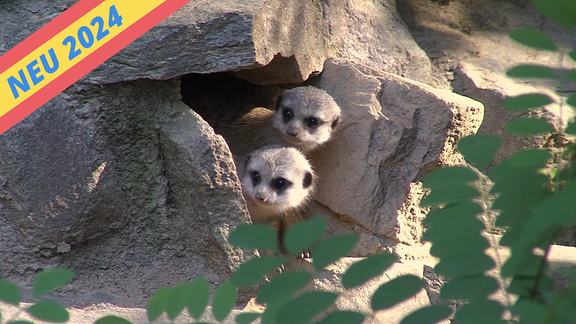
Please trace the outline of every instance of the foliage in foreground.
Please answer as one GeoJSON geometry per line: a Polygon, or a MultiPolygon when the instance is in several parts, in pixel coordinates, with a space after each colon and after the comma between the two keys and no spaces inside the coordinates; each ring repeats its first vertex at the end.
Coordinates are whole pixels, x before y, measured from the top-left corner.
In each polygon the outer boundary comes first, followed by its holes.
{"type": "MultiPolygon", "coordinates": [[[[544,149],[527,149],[490,168],[493,157],[502,140],[494,135],[476,135],[463,138],[457,147],[471,166],[488,175],[492,183],[490,194],[497,197],[492,203],[483,190],[478,190],[478,173],[470,167],[458,166],[443,168],[429,174],[423,181],[424,186],[431,189],[431,193],[421,201],[421,206],[433,208],[424,222],[426,229],[423,240],[432,242],[431,253],[439,259],[435,272],[451,279],[441,288],[440,295],[443,300],[466,302],[454,313],[447,305],[431,305],[411,313],[400,323],[435,323],[452,316],[460,323],[576,323],[576,279],[564,290],[553,290],[546,257],[560,229],[576,222],[576,145],[561,147],[556,157],[544,149]],[[485,235],[487,227],[487,214],[498,213],[494,225],[506,231],[498,243],[493,236],[485,235]],[[508,246],[513,254],[503,264],[498,255],[497,245],[508,246]],[[503,303],[488,298],[497,291],[502,291],[506,297],[503,303]],[[491,270],[499,272],[501,280],[485,274],[491,270]],[[485,254],[488,248],[494,249],[495,259],[485,254]],[[560,161],[551,167],[551,160],[560,161]]],[[[345,234],[323,238],[327,222],[322,218],[315,218],[295,225],[287,231],[285,241],[287,250],[294,255],[312,245],[314,273],[295,271],[283,272],[261,286],[257,294],[257,302],[266,306],[262,313],[241,313],[235,317],[236,323],[251,323],[260,317],[261,323],[309,323],[336,301],[338,293],[323,291],[298,292],[326,267],[349,253],[359,238],[354,234],[345,234]]],[[[186,310],[197,322],[205,312],[210,300],[210,285],[205,277],[200,277],[192,282],[159,289],[148,302],[147,313],[149,321],[153,322],[165,313],[172,321],[186,310]]],[[[229,317],[237,298],[237,289],[257,284],[286,261],[285,257],[269,255],[251,259],[239,267],[230,280],[222,282],[212,296],[212,315],[219,322],[229,317]]],[[[20,288],[6,280],[0,280],[0,300],[17,307],[36,319],[56,323],[68,322],[69,314],[63,306],[51,301],[39,301],[25,308],[20,304],[20,288]]],[[[370,299],[373,312],[387,309],[413,296],[423,288],[422,279],[407,275],[395,278],[379,286],[370,299]]],[[[341,278],[344,289],[351,289],[379,276],[395,262],[395,255],[375,254],[350,266],[341,278]]],[[[277,239],[272,229],[262,225],[241,225],[228,237],[231,244],[241,248],[277,252],[277,239]]],[[[576,122],[572,121],[558,131],[544,119],[521,117],[507,124],[507,132],[521,136],[553,133],[551,139],[576,135],[576,122]]],[[[569,29],[576,24],[576,2],[560,0],[533,0],[536,6],[542,13],[569,29]]],[[[33,281],[33,297],[37,298],[68,283],[74,274],[65,268],[41,271],[33,281]]],[[[521,43],[534,48],[558,52],[561,57],[565,55],[550,37],[537,30],[526,28],[511,32],[511,37],[521,43]]],[[[569,70],[562,79],[554,70],[544,66],[520,65],[508,71],[509,77],[558,79],[562,82],[576,81],[576,70],[569,70]]],[[[504,103],[507,109],[530,112],[556,102],[549,96],[538,92],[510,98],[504,103]]],[[[323,317],[320,323],[361,323],[368,314],[335,310],[323,317]]],[[[97,324],[125,324],[127,320],[114,316],[107,316],[96,321],[97,324]]],[[[3,319],[0,313],[0,322],[24,324],[30,322],[17,319],[3,319]]],[[[576,94],[565,100],[568,105],[576,108],[576,94]]],[[[570,51],[567,56],[576,61],[576,51],[570,51]]],[[[564,98],[560,98],[560,109],[564,109],[564,98]]]]}

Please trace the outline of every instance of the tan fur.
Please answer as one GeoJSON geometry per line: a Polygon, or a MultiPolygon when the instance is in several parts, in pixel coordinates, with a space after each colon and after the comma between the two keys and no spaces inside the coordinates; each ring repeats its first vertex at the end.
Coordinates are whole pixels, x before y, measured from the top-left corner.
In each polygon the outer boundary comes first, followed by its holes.
{"type": "Polygon", "coordinates": [[[329,140],[340,117],[340,108],[325,91],[312,87],[298,87],[286,91],[278,99],[276,111],[260,107],[255,108],[240,117],[233,120],[212,117],[211,125],[217,133],[225,138],[237,162],[243,160],[250,152],[269,145],[278,145],[284,147],[294,147],[305,153],[315,149],[329,140]],[[313,128],[307,127],[305,121],[312,116],[321,122],[320,126],[313,128]],[[283,118],[282,114],[285,109],[290,109],[293,115],[293,119],[287,122],[283,118]],[[297,136],[289,135],[288,132],[297,133],[297,136]]]}
{"type": "Polygon", "coordinates": [[[238,173],[242,187],[242,191],[246,201],[253,222],[270,224],[273,219],[303,207],[310,198],[314,190],[315,176],[311,166],[301,152],[294,148],[280,147],[265,147],[250,154],[246,162],[238,165],[238,173]],[[286,189],[279,191],[274,188],[273,184],[276,179],[282,179],[291,184],[286,189]],[[255,183],[253,176],[254,172],[258,172],[259,181],[255,183]],[[309,185],[305,180],[308,175],[309,185]],[[257,199],[259,196],[262,200],[257,199]]]}

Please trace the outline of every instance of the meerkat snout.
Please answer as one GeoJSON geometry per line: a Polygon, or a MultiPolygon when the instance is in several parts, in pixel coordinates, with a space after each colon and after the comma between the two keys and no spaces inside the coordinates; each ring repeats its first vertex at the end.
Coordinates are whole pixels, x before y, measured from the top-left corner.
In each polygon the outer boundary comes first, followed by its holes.
{"type": "Polygon", "coordinates": [[[276,111],[274,117],[274,127],[282,133],[287,142],[305,152],[310,151],[323,144],[329,140],[339,121],[341,113],[341,109],[330,95],[323,90],[310,86],[303,86],[288,90],[278,97],[276,104],[276,111]]]}
{"type": "Polygon", "coordinates": [[[278,147],[274,146],[256,150],[247,157],[245,164],[239,173],[242,190],[245,199],[253,222],[266,222],[268,218],[273,217],[287,210],[300,208],[309,200],[314,189],[314,173],[309,162],[299,150],[289,147],[278,147]]]}

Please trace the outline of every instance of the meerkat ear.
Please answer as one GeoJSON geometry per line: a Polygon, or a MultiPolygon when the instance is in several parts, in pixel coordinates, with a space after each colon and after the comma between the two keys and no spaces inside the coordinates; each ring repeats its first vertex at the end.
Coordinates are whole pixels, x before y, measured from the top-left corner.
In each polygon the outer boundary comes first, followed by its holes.
{"type": "Polygon", "coordinates": [[[336,127],[339,121],[339,117],[335,117],[337,118],[332,122],[331,126],[332,130],[336,127]]]}
{"type": "Polygon", "coordinates": [[[276,100],[276,110],[279,110],[282,100],[282,95],[279,95],[277,99],[276,100]]]}
{"type": "Polygon", "coordinates": [[[251,158],[251,155],[248,155],[245,159],[244,169],[245,167],[246,169],[249,163],[251,158]]]}
{"type": "Polygon", "coordinates": [[[303,184],[303,188],[307,188],[311,186],[312,185],[313,177],[311,172],[306,171],[305,176],[304,174],[303,184]]]}

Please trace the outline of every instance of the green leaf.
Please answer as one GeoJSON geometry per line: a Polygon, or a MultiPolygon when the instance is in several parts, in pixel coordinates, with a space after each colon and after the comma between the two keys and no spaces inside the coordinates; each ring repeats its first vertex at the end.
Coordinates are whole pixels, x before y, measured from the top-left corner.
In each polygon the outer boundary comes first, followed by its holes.
{"type": "Polygon", "coordinates": [[[533,209],[535,215],[534,218],[529,220],[529,222],[534,222],[533,230],[544,229],[548,225],[557,225],[558,227],[567,226],[576,222],[576,182],[572,182],[567,185],[557,194],[546,198],[536,206],[533,209]]]}
{"type": "Polygon", "coordinates": [[[171,292],[166,301],[166,312],[170,320],[174,320],[184,309],[186,306],[186,295],[188,290],[189,284],[187,283],[180,283],[174,287],[171,292]]]}
{"type": "Polygon", "coordinates": [[[165,311],[168,298],[171,294],[173,288],[167,287],[162,287],[155,292],[150,299],[147,305],[147,317],[150,322],[155,321],[165,311]]]}
{"type": "Polygon", "coordinates": [[[34,324],[34,323],[29,321],[23,320],[16,320],[18,321],[13,321],[6,323],[9,324],[34,324]]]}
{"type": "Polygon", "coordinates": [[[464,202],[460,203],[444,207],[444,208],[431,211],[422,222],[425,227],[432,228],[436,227],[435,223],[439,227],[443,227],[444,225],[452,223],[456,218],[460,218],[462,216],[471,216],[475,218],[475,216],[483,212],[483,208],[476,203],[469,201],[464,202]]]}
{"type": "Polygon", "coordinates": [[[537,9],[549,18],[553,20],[563,26],[567,28],[571,28],[576,22],[576,4],[574,1],[560,0],[532,0],[537,9]]]}
{"type": "Polygon", "coordinates": [[[342,283],[345,288],[348,289],[361,285],[370,280],[382,274],[387,269],[397,260],[395,255],[391,254],[375,254],[366,258],[351,265],[343,275],[342,278],[342,283]]]}
{"type": "Polygon", "coordinates": [[[286,298],[270,303],[268,303],[264,312],[262,315],[261,320],[261,324],[277,324],[278,322],[276,319],[278,312],[291,298],[286,298]]]}
{"type": "Polygon", "coordinates": [[[513,78],[554,78],[556,73],[550,68],[545,66],[535,65],[519,65],[512,68],[506,72],[506,75],[513,78]]]}
{"type": "MultiPolygon", "coordinates": [[[[532,295],[534,287],[536,283],[536,276],[530,277],[521,277],[515,276],[512,280],[507,291],[513,294],[517,295],[521,298],[528,298],[532,295]]],[[[538,284],[537,291],[541,292],[546,291],[550,291],[553,287],[554,284],[551,278],[545,275],[544,275],[539,278],[538,284]]]]}
{"type": "Polygon", "coordinates": [[[244,263],[236,270],[231,279],[234,284],[239,287],[243,287],[250,286],[259,282],[265,275],[270,273],[283,264],[286,260],[286,258],[274,256],[264,256],[259,258],[255,257],[244,263]]]}
{"type": "Polygon", "coordinates": [[[0,301],[1,301],[17,306],[21,303],[20,302],[21,297],[19,287],[14,284],[8,281],[4,280],[0,280],[0,301]]]}
{"type": "Polygon", "coordinates": [[[567,79],[572,81],[576,81],[576,70],[572,70],[568,71],[568,72],[566,76],[567,79]]]}
{"type": "Polygon", "coordinates": [[[528,166],[544,166],[552,157],[551,153],[546,150],[542,149],[525,149],[514,154],[509,160],[510,164],[513,166],[525,167],[528,166]]]}
{"type": "Polygon", "coordinates": [[[362,314],[352,311],[334,311],[320,323],[323,324],[362,324],[364,320],[365,316],[362,314]]]}
{"type": "Polygon", "coordinates": [[[450,167],[446,167],[438,169],[432,172],[425,177],[422,181],[423,186],[427,188],[436,189],[441,189],[454,186],[456,185],[460,185],[477,180],[478,176],[475,172],[468,168],[463,166],[454,166],[450,167]]]}
{"type": "MultiPolygon", "coordinates": [[[[512,166],[510,161],[506,160],[493,168],[489,174],[492,179],[496,180],[491,192],[498,196],[491,209],[502,211],[500,215],[496,220],[496,226],[512,226],[505,235],[515,230],[516,226],[521,226],[529,218],[531,213],[530,208],[547,195],[550,191],[544,185],[549,182],[548,178],[537,171],[540,167],[536,167],[530,166],[526,167],[512,166]],[[522,182],[517,180],[522,178],[522,182]]],[[[504,244],[502,240],[501,244],[504,244]]]]}
{"type": "Polygon", "coordinates": [[[571,106],[574,107],[576,107],[576,93],[572,94],[567,100],[566,103],[571,106]]]}
{"type": "Polygon", "coordinates": [[[326,219],[322,217],[314,217],[314,218],[296,223],[287,229],[284,240],[285,245],[288,251],[292,255],[294,255],[309,247],[315,242],[320,239],[323,234],[325,233],[327,225],[326,219]]]}
{"type": "Polygon", "coordinates": [[[253,322],[263,314],[260,313],[248,312],[246,313],[241,313],[236,316],[236,323],[241,324],[248,324],[253,322]]]}
{"type": "Polygon", "coordinates": [[[461,276],[479,275],[495,267],[494,261],[488,256],[482,253],[478,254],[474,253],[474,254],[463,256],[460,258],[451,258],[443,259],[436,265],[434,269],[437,274],[454,277],[461,276]]]}
{"type": "Polygon", "coordinates": [[[467,185],[456,185],[440,189],[434,189],[425,197],[421,200],[420,205],[422,207],[428,207],[437,206],[441,204],[456,203],[466,201],[479,196],[480,194],[477,189],[471,187],[467,185]]]}
{"type": "Polygon", "coordinates": [[[111,315],[100,318],[101,319],[96,320],[94,324],[131,324],[131,322],[123,318],[112,315],[111,315]]]}
{"type": "MultiPolygon", "coordinates": [[[[476,236],[480,237],[480,232],[486,229],[484,223],[478,219],[474,213],[468,214],[461,214],[451,218],[436,218],[432,221],[426,223],[431,225],[429,227],[422,237],[422,241],[429,241],[435,243],[446,241],[453,242],[457,237],[460,238],[476,234],[476,236]]],[[[436,216],[440,214],[435,214],[432,216],[436,216]]]]}
{"type": "Polygon", "coordinates": [[[65,285],[71,281],[74,276],[74,272],[67,269],[61,268],[55,268],[42,271],[36,275],[33,281],[33,297],[37,297],[41,295],[56,289],[65,285]]]}
{"type": "Polygon", "coordinates": [[[462,138],[458,143],[458,149],[468,162],[474,165],[481,170],[485,170],[489,165],[502,143],[502,139],[496,135],[484,134],[480,134],[476,135],[472,135],[462,138]]]}
{"type": "Polygon", "coordinates": [[[261,304],[265,303],[269,304],[291,297],[296,292],[309,282],[312,276],[309,272],[296,272],[288,271],[276,276],[267,284],[261,287],[258,292],[256,301],[261,304]]]}
{"type": "Polygon", "coordinates": [[[393,279],[381,285],[374,293],[371,299],[371,308],[375,311],[389,308],[417,294],[424,286],[421,278],[413,275],[405,275],[393,279]]]}
{"type": "Polygon", "coordinates": [[[576,61],[576,50],[573,50],[569,52],[569,56],[572,60],[576,61]]]}
{"type": "Polygon", "coordinates": [[[328,265],[349,254],[352,249],[358,240],[358,235],[349,233],[350,234],[345,234],[329,237],[319,242],[314,248],[312,255],[314,256],[313,263],[316,270],[320,270],[328,265]]]}
{"type": "Polygon", "coordinates": [[[321,291],[310,291],[312,292],[307,292],[292,300],[278,310],[276,320],[280,323],[308,323],[314,317],[326,308],[334,303],[338,296],[336,293],[321,291]]]}
{"type": "Polygon", "coordinates": [[[542,119],[532,118],[526,118],[518,118],[506,124],[506,131],[511,134],[518,135],[533,135],[537,134],[550,133],[554,131],[553,127],[546,121],[542,119]]]}
{"type": "Polygon", "coordinates": [[[449,306],[443,305],[432,305],[420,309],[410,314],[401,321],[400,324],[436,324],[449,317],[452,312],[449,306]]]}
{"type": "Polygon", "coordinates": [[[502,314],[504,311],[504,307],[499,303],[495,301],[489,300],[476,300],[462,306],[457,312],[455,316],[455,320],[459,323],[468,323],[470,319],[481,319],[481,322],[473,322],[476,323],[500,323],[501,321],[502,314]]]}
{"type": "Polygon", "coordinates": [[[212,311],[215,319],[219,321],[222,321],[228,316],[237,300],[237,288],[230,280],[226,280],[220,284],[219,288],[215,291],[213,299],[212,311]]]}
{"type": "Polygon", "coordinates": [[[548,313],[545,307],[538,303],[529,300],[521,299],[516,302],[512,308],[512,312],[516,314],[521,316],[523,323],[530,324],[535,324],[546,323],[545,319],[548,313]]]}
{"type": "Polygon", "coordinates": [[[197,277],[189,286],[186,295],[186,303],[189,314],[196,320],[200,318],[204,312],[209,300],[210,292],[210,285],[208,281],[205,277],[197,277]]]}
{"type": "MultiPolygon", "coordinates": [[[[433,241],[433,244],[430,250],[430,253],[435,256],[441,258],[446,262],[446,258],[454,258],[474,253],[482,254],[484,250],[490,246],[488,240],[484,237],[480,235],[480,232],[469,232],[463,229],[464,235],[456,237],[452,239],[444,239],[440,241],[433,241]],[[458,244],[453,244],[456,240],[458,244]]],[[[459,229],[453,229],[456,231],[459,229]]]]}
{"type": "Polygon", "coordinates": [[[277,236],[273,229],[269,226],[262,224],[240,224],[229,236],[229,243],[234,246],[249,249],[253,249],[277,251],[277,236]]]}
{"type": "Polygon", "coordinates": [[[445,300],[460,300],[485,299],[499,288],[498,282],[492,277],[481,275],[481,276],[453,278],[442,286],[440,293],[440,297],[445,300]]]}
{"type": "Polygon", "coordinates": [[[522,44],[533,48],[552,51],[556,50],[556,46],[554,41],[545,33],[541,31],[531,28],[522,28],[510,31],[510,37],[516,41],[522,44]]]}
{"type": "Polygon", "coordinates": [[[69,320],[69,315],[67,310],[63,306],[58,303],[50,301],[41,301],[27,308],[26,310],[29,314],[35,318],[41,320],[54,323],[63,323],[69,320]]]}
{"type": "Polygon", "coordinates": [[[530,94],[526,94],[513,97],[506,99],[504,104],[506,109],[511,110],[526,110],[545,106],[554,102],[550,96],[543,94],[534,93],[530,94]]]}

